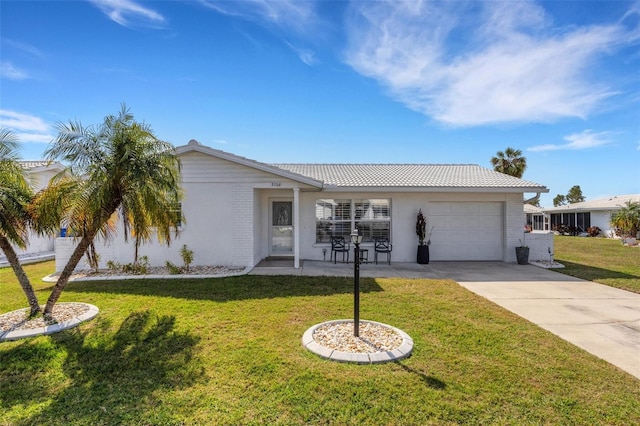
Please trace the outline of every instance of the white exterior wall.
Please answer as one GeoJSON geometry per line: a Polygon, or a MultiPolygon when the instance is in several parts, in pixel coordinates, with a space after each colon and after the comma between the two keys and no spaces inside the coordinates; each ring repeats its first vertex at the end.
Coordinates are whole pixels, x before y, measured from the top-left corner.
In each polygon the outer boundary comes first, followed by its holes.
{"type": "Polygon", "coordinates": [[[536,231],[526,234],[525,243],[529,248],[529,260],[548,261],[550,260],[550,253],[548,252],[554,253],[554,236],[553,232],[547,231],[536,231]]]}
{"type": "MultiPolygon", "coordinates": [[[[199,153],[189,153],[182,156],[182,185],[184,192],[182,209],[185,220],[178,237],[173,240],[170,247],[155,240],[140,247],[138,256],[147,256],[151,266],[164,266],[167,260],[177,265],[183,264],[178,250],[185,244],[194,252],[194,265],[254,266],[257,262],[268,255],[268,201],[270,196],[293,199],[293,189],[298,183],[228,161],[199,153]]],[[[105,269],[108,259],[123,264],[134,262],[134,250],[132,240],[125,244],[121,230],[115,239],[106,245],[102,241],[96,240],[96,250],[100,256],[100,267],[105,269]]],[[[63,268],[77,242],[71,238],[58,239],[56,246],[56,270],[63,268]]],[[[87,264],[83,259],[76,269],[88,269],[87,264]]]]}
{"type": "Polygon", "coordinates": [[[591,211],[590,216],[591,226],[595,226],[599,227],[602,231],[602,233],[608,237],[613,237],[614,235],[613,229],[611,227],[610,220],[612,212],[610,211],[591,211]]]}

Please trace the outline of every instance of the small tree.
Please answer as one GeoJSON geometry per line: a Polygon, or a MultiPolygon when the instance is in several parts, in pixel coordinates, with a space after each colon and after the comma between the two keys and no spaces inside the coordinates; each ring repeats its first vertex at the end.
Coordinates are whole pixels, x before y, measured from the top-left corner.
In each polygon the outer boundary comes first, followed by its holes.
{"type": "Polygon", "coordinates": [[[572,204],[580,202],[584,202],[587,198],[583,196],[581,189],[579,185],[575,185],[570,189],[566,195],[566,201],[570,204],[572,204]]]}
{"type": "Polygon", "coordinates": [[[616,232],[621,237],[636,237],[640,228],[640,202],[634,202],[628,201],[625,206],[612,214],[610,221],[616,232]]]}
{"type": "Polygon", "coordinates": [[[566,204],[566,197],[563,195],[559,194],[554,197],[553,202],[554,207],[556,207],[561,206],[566,204]]]}
{"type": "Polygon", "coordinates": [[[553,200],[554,207],[556,207],[568,204],[572,204],[580,202],[585,202],[586,198],[582,193],[581,189],[579,185],[575,185],[571,187],[567,194],[565,195],[558,194],[553,200]]]}
{"type": "Polygon", "coordinates": [[[181,249],[180,250],[180,254],[182,258],[186,272],[189,272],[190,265],[193,261],[194,255],[193,251],[189,249],[186,245],[183,245],[181,249]]]}
{"type": "Polygon", "coordinates": [[[17,153],[18,143],[17,137],[10,130],[0,128],[0,248],[4,253],[16,276],[27,298],[30,308],[30,316],[36,315],[40,310],[38,299],[29,279],[23,269],[13,245],[22,248],[26,247],[29,228],[31,218],[28,208],[33,196],[31,188],[18,161],[17,153]]]}
{"type": "Polygon", "coordinates": [[[51,293],[44,310],[44,318],[51,318],[52,310],[79,261],[98,235],[108,240],[115,232],[115,219],[120,218],[126,241],[133,228],[136,235],[144,238],[150,236],[152,226],[160,240],[170,244],[172,231],[177,232],[174,208],[180,201],[181,192],[179,186],[180,163],[173,146],[158,139],[147,124],[137,123],[123,104],[120,113],[106,117],[100,127],[84,127],[79,123],[57,124],[58,134],[46,152],[48,159],[58,159],[68,166],[65,174],[55,177],[47,188],[38,195],[35,204],[36,222],[41,233],[49,232],[63,222],[68,223],[79,240],[51,293]]]}

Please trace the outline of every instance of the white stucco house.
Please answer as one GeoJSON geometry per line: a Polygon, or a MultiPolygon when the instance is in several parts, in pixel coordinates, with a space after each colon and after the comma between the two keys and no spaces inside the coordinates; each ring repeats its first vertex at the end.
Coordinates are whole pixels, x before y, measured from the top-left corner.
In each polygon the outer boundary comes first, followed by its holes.
{"type": "MultiPolygon", "coordinates": [[[[148,257],[151,265],[164,265],[167,260],[181,265],[179,250],[185,243],[194,253],[194,265],[220,265],[252,267],[266,257],[291,257],[298,268],[303,260],[329,260],[331,253],[330,237],[342,235],[347,239],[354,226],[363,232],[363,247],[372,249],[374,238],[389,238],[393,245],[392,260],[399,262],[415,262],[418,242],[415,231],[416,215],[421,208],[432,230],[430,252],[432,261],[453,261],[458,260],[515,262],[515,247],[522,241],[525,216],[523,205],[524,194],[549,192],[545,186],[474,165],[384,164],[266,164],[208,147],[193,140],[177,149],[182,165],[182,185],[185,195],[181,207],[185,220],[180,229],[180,235],[170,247],[154,243],[141,246],[140,254],[148,257]]],[[[108,245],[96,244],[102,267],[108,259],[125,264],[133,261],[133,245],[117,239],[108,245]]],[[[59,238],[56,244],[56,268],[61,271],[73,247],[72,238],[59,238]]],[[[552,234],[541,234],[536,237],[527,236],[527,245],[535,244],[538,237],[541,247],[540,252],[546,255],[549,244],[553,246],[552,234]]]]}
{"type": "Polygon", "coordinates": [[[627,195],[619,195],[592,200],[544,209],[544,213],[549,216],[550,224],[552,230],[560,225],[577,228],[577,232],[585,232],[589,227],[596,226],[600,228],[605,236],[612,237],[614,233],[610,223],[611,214],[625,206],[627,202],[636,203],[640,202],[640,194],[629,194],[627,195]]]}

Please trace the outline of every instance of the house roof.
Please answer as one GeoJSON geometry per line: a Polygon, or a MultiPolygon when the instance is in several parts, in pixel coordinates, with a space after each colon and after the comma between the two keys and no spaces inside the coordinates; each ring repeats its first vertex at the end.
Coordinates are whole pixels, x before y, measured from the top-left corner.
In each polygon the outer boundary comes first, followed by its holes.
{"type": "Polygon", "coordinates": [[[32,160],[28,161],[20,160],[18,162],[24,170],[32,172],[37,171],[51,170],[60,171],[64,170],[64,166],[58,162],[43,160],[32,160]]]}
{"type": "Polygon", "coordinates": [[[544,210],[542,208],[526,203],[524,205],[524,212],[528,214],[543,214],[544,210]]]}
{"type": "Polygon", "coordinates": [[[408,189],[423,188],[434,190],[467,190],[471,189],[496,190],[512,192],[548,192],[547,188],[542,185],[510,176],[474,164],[273,164],[273,166],[298,174],[310,177],[324,182],[326,186],[349,188],[404,188],[408,189]]]}
{"type": "Polygon", "coordinates": [[[176,148],[176,152],[179,156],[189,152],[199,152],[310,185],[317,188],[327,188],[335,190],[367,190],[372,191],[393,190],[400,191],[404,190],[455,191],[515,192],[549,192],[545,186],[517,178],[472,164],[451,164],[447,165],[427,164],[267,164],[205,146],[192,139],[188,144],[176,148]]]}
{"type": "Polygon", "coordinates": [[[555,213],[582,211],[602,211],[617,210],[625,206],[627,202],[640,202],[640,194],[631,194],[627,195],[619,195],[581,202],[567,205],[544,209],[544,212],[555,213]]]}

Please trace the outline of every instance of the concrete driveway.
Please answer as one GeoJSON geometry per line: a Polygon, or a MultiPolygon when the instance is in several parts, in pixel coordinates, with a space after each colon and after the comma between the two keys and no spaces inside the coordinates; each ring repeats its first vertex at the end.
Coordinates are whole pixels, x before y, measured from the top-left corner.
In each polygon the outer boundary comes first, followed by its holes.
{"type": "MultiPolygon", "coordinates": [[[[452,279],[467,289],[497,304],[553,333],[563,339],[601,358],[640,379],[640,295],[572,277],[531,265],[521,265],[498,262],[433,262],[428,265],[420,265],[411,263],[373,264],[362,264],[360,270],[361,277],[394,277],[452,279]]],[[[338,264],[316,261],[304,261],[301,268],[295,270],[285,263],[264,264],[253,269],[252,274],[270,275],[291,274],[305,276],[353,276],[353,264],[338,264]]]]}

